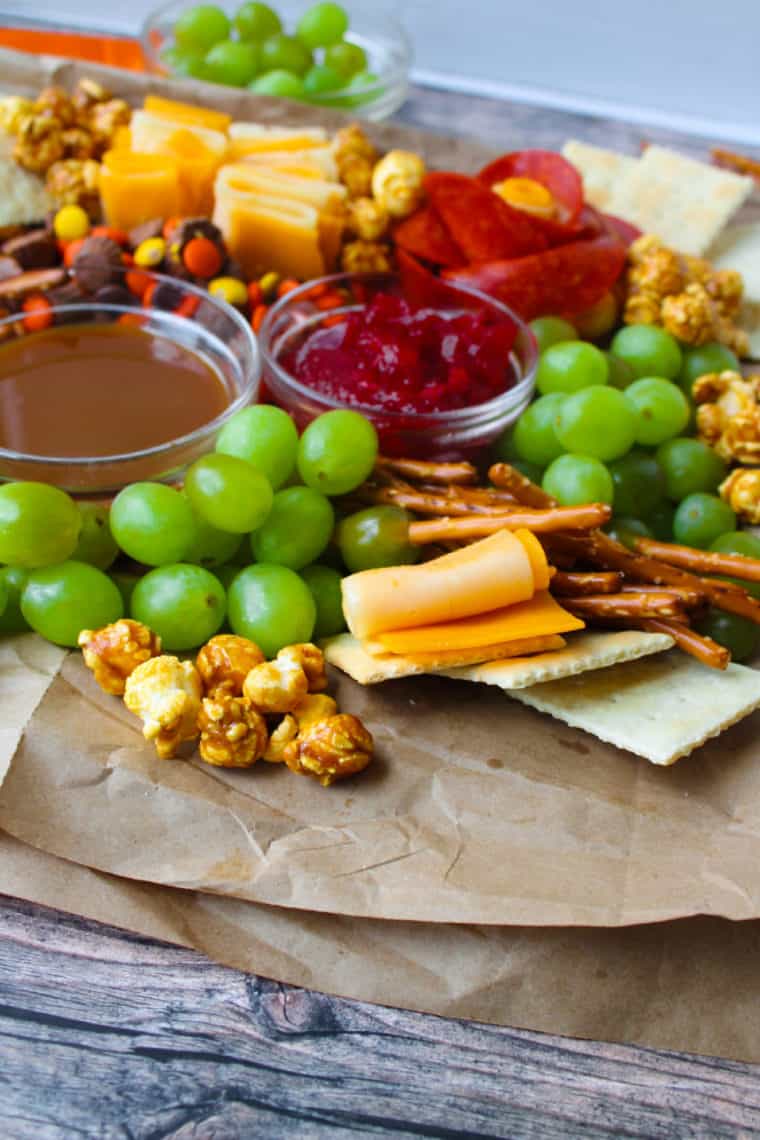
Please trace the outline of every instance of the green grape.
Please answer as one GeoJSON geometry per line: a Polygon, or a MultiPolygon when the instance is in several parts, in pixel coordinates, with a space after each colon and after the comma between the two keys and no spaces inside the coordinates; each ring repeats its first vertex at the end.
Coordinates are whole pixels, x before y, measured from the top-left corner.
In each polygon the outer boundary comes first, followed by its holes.
{"type": "Polygon", "coordinates": [[[679,437],[665,442],[657,449],[656,456],[665,474],[666,480],[666,495],[672,500],[677,503],[691,493],[701,491],[710,492],[715,491],[726,474],[726,465],[708,445],[699,440],[679,437]]]}
{"type": "Polygon", "coordinates": [[[238,534],[245,534],[257,528],[264,522],[272,506],[273,493],[270,483],[264,475],[249,463],[236,457],[220,453],[213,453],[196,460],[188,469],[185,479],[185,491],[194,510],[207,522],[216,528],[238,534]]]}
{"type": "Polygon", "coordinates": [[[202,566],[208,569],[214,569],[232,560],[245,540],[238,534],[221,530],[211,525],[198,515],[194,514],[196,533],[195,541],[185,556],[186,562],[202,566]]]}
{"type": "Polygon", "coordinates": [[[349,410],[335,410],[319,416],[308,425],[300,438],[297,456],[297,468],[305,484],[329,496],[346,494],[360,485],[371,473],[378,454],[378,436],[373,424],[359,413],[349,410]]]}
{"type": "Polygon", "coordinates": [[[9,596],[7,584],[4,578],[0,574],[0,620],[8,604],[9,596]]]}
{"type": "Polygon", "coordinates": [[[572,393],[593,385],[606,385],[608,378],[608,365],[604,354],[596,346],[577,340],[560,342],[549,346],[541,356],[537,372],[536,387],[542,395],[559,392],[564,393],[572,393]]]}
{"type": "Polygon", "coordinates": [[[193,649],[209,640],[220,628],[224,620],[226,604],[225,592],[218,578],[205,568],[184,563],[177,563],[152,570],[139,580],[132,593],[130,608],[132,618],[145,624],[161,637],[164,651],[175,652],[193,649]]]}
{"type": "Polygon", "coordinates": [[[622,515],[615,515],[606,530],[608,534],[617,541],[631,549],[635,549],[634,541],[636,537],[644,537],[653,538],[654,534],[648,525],[639,518],[622,515]]]}
{"type": "Polygon", "coordinates": [[[576,342],[578,334],[574,326],[562,317],[546,316],[534,319],[529,326],[537,340],[539,353],[543,353],[552,345],[562,342],[576,342]]]}
{"type": "Polygon", "coordinates": [[[573,393],[563,400],[555,419],[555,429],[558,440],[566,451],[592,456],[603,461],[617,459],[629,451],[634,442],[639,424],[637,412],[623,393],[610,387],[594,386],[573,393]]]}
{"type": "Polygon", "coordinates": [[[664,496],[665,492],[665,476],[658,462],[652,455],[640,450],[634,449],[626,455],[609,464],[609,471],[612,477],[614,486],[614,499],[616,511],[622,515],[647,518],[664,496]]]}
{"type": "MultiPolygon", "coordinates": [[[[760,538],[753,534],[746,531],[731,531],[717,537],[710,545],[709,550],[715,552],[742,555],[760,560],[760,538]]],[[[719,579],[738,585],[754,597],[760,598],[760,582],[752,582],[721,575],[719,579]]],[[[2,619],[0,619],[0,628],[2,628],[2,619]]]]}
{"type": "Polygon", "coordinates": [[[298,445],[298,433],[292,418],[281,409],[272,405],[260,404],[242,410],[231,417],[221,430],[217,439],[215,451],[248,461],[266,476],[274,490],[279,489],[294,472],[298,445]]]}
{"type": "Polygon", "coordinates": [[[342,578],[338,570],[326,565],[315,563],[301,570],[301,576],[312,594],[316,608],[316,619],[312,637],[318,638],[330,637],[342,632],[346,627],[342,604],[341,582],[342,578]]]}
{"type": "Polygon", "coordinates": [[[337,95],[330,99],[331,105],[345,107],[358,107],[371,103],[383,92],[384,88],[378,89],[380,79],[376,73],[369,71],[363,71],[353,76],[344,90],[348,92],[355,92],[355,94],[337,95]]]}
{"type": "Polygon", "coordinates": [[[301,17],[297,26],[297,34],[300,40],[313,50],[335,44],[341,41],[347,30],[349,21],[346,11],[337,4],[325,0],[311,6],[301,17]]]}
{"type": "Polygon", "coordinates": [[[222,9],[213,5],[198,5],[183,12],[176,21],[173,27],[174,40],[181,48],[193,51],[206,51],[218,42],[228,38],[230,31],[230,21],[222,9]]]}
{"type": "Polygon", "coordinates": [[[682,391],[671,381],[653,377],[645,377],[636,380],[625,389],[625,396],[635,409],[639,417],[636,441],[643,446],[655,446],[680,434],[687,426],[690,415],[689,403],[682,391]]]}
{"type": "Polygon", "coordinates": [[[311,67],[304,77],[303,84],[304,93],[308,96],[319,96],[323,94],[333,92],[342,88],[345,82],[343,77],[337,72],[325,65],[318,64],[311,67]]]}
{"type": "Polygon", "coordinates": [[[555,392],[540,397],[523,412],[515,425],[513,435],[513,445],[518,457],[544,468],[565,450],[556,435],[555,424],[561,408],[566,398],[563,393],[555,392]]]}
{"type": "Polygon", "coordinates": [[[604,354],[608,364],[608,383],[610,386],[620,390],[626,389],[635,379],[635,374],[630,364],[616,356],[611,352],[605,350],[604,354]]]}
{"type": "Polygon", "coordinates": [[[203,53],[187,51],[176,48],[170,48],[161,55],[162,61],[172,74],[182,77],[203,78],[205,74],[205,58],[203,53]]]}
{"type": "Polygon", "coordinates": [[[298,570],[317,559],[328,544],[334,525],[334,512],[330,501],[319,492],[305,486],[293,486],[275,493],[271,511],[261,527],[251,535],[251,547],[256,561],[281,565],[298,570]]]}
{"type": "Polygon", "coordinates": [[[683,350],[683,363],[677,379],[683,390],[691,397],[693,382],[704,374],[727,370],[736,371],[740,370],[739,360],[731,350],[718,342],[710,342],[703,345],[694,347],[686,346],[683,350]]]}
{"type": "Polygon", "coordinates": [[[661,500],[646,516],[645,521],[652,531],[655,538],[661,541],[671,542],[673,538],[673,523],[675,515],[675,507],[666,500],[661,500]]]}
{"type": "Polygon", "coordinates": [[[263,74],[248,85],[250,90],[254,93],[283,98],[302,99],[304,95],[303,82],[299,77],[291,72],[281,69],[273,69],[263,74]]]}
{"type": "Polygon", "coordinates": [[[368,508],[348,516],[341,521],[337,530],[337,542],[344,562],[349,571],[354,572],[380,567],[414,563],[420,559],[420,549],[409,542],[408,529],[412,518],[404,509],[389,505],[382,505],[368,508]]]}
{"type": "Polygon", "coordinates": [[[262,563],[244,569],[233,579],[228,592],[228,616],[230,626],[234,633],[248,638],[258,644],[268,658],[274,657],[280,649],[288,645],[311,641],[316,619],[316,606],[311,591],[299,575],[287,567],[262,563]]]}
{"type": "Polygon", "coordinates": [[[313,63],[311,53],[302,41],[295,37],[279,33],[265,39],[261,45],[261,53],[260,62],[262,71],[283,70],[303,77],[313,63]]]}
{"type": "Polygon", "coordinates": [[[129,614],[131,606],[131,598],[137,584],[141,578],[140,574],[128,571],[110,570],[109,576],[116,586],[120,593],[122,598],[124,612],[129,614]]]}
{"type": "Polygon", "coordinates": [[[118,620],[124,613],[122,597],[117,587],[103,571],[83,562],[68,560],[52,566],[30,571],[21,596],[21,612],[31,628],[49,641],[68,647],[76,647],[79,633],[84,629],[97,629],[118,620]]]}
{"type": "Polygon", "coordinates": [[[760,626],[745,618],[716,609],[711,609],[706,616],[696,627],[698,632],[709,637],[730,650],[732,659],[738,663],[752,658],[760,642],[760,626]]]}
{"type": "Polygon", "coordinates": [[[516,459],[510,464],[532,482],[540,487],[545,469],[538,465],[522,459],[516,459]]]}
{"type": "Polygon", "coordinates": [[[255,43],[225,40],[214,45],[205,57],[205,78],[210,82],[237,87],[245,86],[253,80],[259,68],[259,49],[255,43]]]}
{"type": "Polygon", "coordinates": [[[268,38],[281,32],[282,26],[280,18],[276,12],[269,6],[256,0],[250,0],[238,9],[233,21],[240,40],[249,41],[258,41],[268,38]]]}
{"type": "Polygon", "coordinates": [[[28,623],[22,614],[20,606],[21,596],[28,577],[28,571],[20,567],[10,566],[0,567],[0,592],[5,594],[5,604],[0,613],[0,633],[13,633],[25,631],[30,628],[28,623]]]}
{"type": "Polygon", "coordinates": [[[585,455],[567,454],[559,457],[546,469],[542,482],[543,489],[561,504],[567,506],[595,502],[603,502],[612,505],[614,494],[613,479],[604,464],[594,457],[585,455]]]}
{"type": "Polygon", "coordinates": [[[635,373],[636,378],[653,376],[672,379],[679,375],[682,364],[682,354],[677,340],[663,329],[653,325],[628,325],[618,331],[611,342],[611,350],[613,354],[628,363],[635,373]]]}
{"type": "Polygon", "coordinates": [[[0,563],[36,568],[65,560],[71,555],[77,544],[81,521],[81,516],[73,500],[63,491],[43,483],[35,482],[4,483],[0,488],[0,563]]]}
{"type": "Polygon", "coordinates": [[[116,497],[111,507],[110,520],[112,534],[122,551],[136,561],[152,566],[174,563],[184,558],[197,538],[192,508],[182,493],[166,485],[152,482],[139,482],[124,488],[116,497]]]}
{"type": "Polygon", "coordinates": [[[342,41],[327,47],[324,54],[324,64],[345,79],[349,79],[367,68],[367,57],[365,51],[358,45],[351,42],[342,41]]]}
{"type": "Polygon", "coordinates": [[[717,496],[703,492],[695,492],[683,499],[676,510],[673,525],[674,540],[678,543],[705,549],[719,536],[735,530],[736,524],[736,516],[729,506],[717,496]]]}
{"type": "Polygon", "coordinates": [[[73,559],[93,565],[102,570],[107,570],[118,556],[119,548],[111,532],[109,520],[109,511],[107,507],[95,503],[79,502],[77,506],[81,516],[81,528],[77,545],[71,556],[73,559]]]}

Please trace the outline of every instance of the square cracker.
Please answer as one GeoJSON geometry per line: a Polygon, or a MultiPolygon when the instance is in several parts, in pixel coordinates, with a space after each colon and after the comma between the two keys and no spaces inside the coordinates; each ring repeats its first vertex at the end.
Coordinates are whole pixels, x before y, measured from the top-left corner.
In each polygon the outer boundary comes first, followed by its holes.
{"type": "Polygon", "coordinates": [[[579,633],[571,635],[565,648],[528,657],[506,659],[482,664],[434,671],[402,656],[377,657],[368,653],[359,641],[349,634],[338,635],[323,644],[326,660],[362,684],[374,684],[389,680],[432,672],[456,679],[485,682],[509,690],[532,686],[538,682],[564,677],[665,650],[672,645],[672,640],[665,635],[631,631],[604,633],[579,633]]]}
{"type": "Polygon", "coordinates": [[[755,184],[752,179],[699,162],[668,149],[653,145],[647,148],[643,156],[617,185],[608,206],[610,212],[636,225],[645,232],[657,235],[668,245],[686,254],[703,255],[733,214],[751,194],[755,184]]]}
{"type": "Polygon", "coordinates": [[[525,688],[514,694],[516,699],[573,727],[582,729],[619,748],[633,752],[657,765],[668,766],[760,707],[760,671],[731,663],[723,672],[709,668],[688,656],[675,651],[595,672],[582,678],[570,677],[525,688]]]}
{"type": "Polygon", "coordinates": [[[562,148],[562,155],[573,164],[582,176],[586,201],[599,210],[605,211],[609,208],[618,183],[629,175],[638,163],[638,159],[576,140],[569,140],[562,148]]]}
{"type": "Polygon", "coordinates": [[[744,301],[750,304],[757,304],[760,300],[760,223],[756,222],[729,227],[722,232],[711,245],[708,256],[715,269],[734,269],[741,273],[744,283],[744,301]]]}

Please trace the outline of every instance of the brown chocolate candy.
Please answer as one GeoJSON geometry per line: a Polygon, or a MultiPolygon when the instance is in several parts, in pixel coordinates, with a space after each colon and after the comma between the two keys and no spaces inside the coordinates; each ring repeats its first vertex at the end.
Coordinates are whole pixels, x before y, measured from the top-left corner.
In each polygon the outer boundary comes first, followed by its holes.
{"type": "Polygon", "coordinates": [[[155,218],[144,222],[130,230],[128,236],[130,249],[136,249],[143,241],[162,236],[164,222],[161,218],[155,218]]]}
{"type": "Polygon", "coordinates": [[[44,228],[38,228],[6,240],[0,248],[0,252],[15,259],[24,270],[47,268],[57,265],[59,261],[59,255],[54,235],[48,230],[44,228]]]}
{"type": "Polygon", "coordinates": [[[103,286],[95,294],[94,300],[102,304],[126,306],[131,308],[134,304],[135,298],[125,286],[117,283],[103,286]]]}
{"type": "Polygon", "coordinates": [[[30,270],[0,281],[0,297],[3,302],[24,296],[29,293],[49,290],[63,283],[66,279],[66,271],[61,267],[30,270]]]}
{"type": "Polygon", "coordinates": [[[120,279],[124,269],[121,250],[117,243],[105,235],[87,237],[73,260],[73,273],[78,284],[85,292],[93,294],[105,286],[117,283],[120,279]]]}
{"type": "Polygon", "coordinates": [[[151,306],[158,309],[169,311],[174,311],[181,303],[185,294],[181,288],[168,281],[162,281],[157,283],[151,294],[151,306]]]}

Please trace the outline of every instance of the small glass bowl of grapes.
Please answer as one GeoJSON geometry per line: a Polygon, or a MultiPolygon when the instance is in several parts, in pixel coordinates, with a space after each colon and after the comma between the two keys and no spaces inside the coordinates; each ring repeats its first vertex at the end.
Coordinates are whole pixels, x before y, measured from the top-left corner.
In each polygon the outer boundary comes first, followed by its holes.
{"type": "Polygon", "coordinates": [[[537,364],[537,343],[529,327],[506,306],[476,289],[435,281],[434,295],[398,273],[334,274],[292,290],[271,308],[258,333],[263,366],[262,397],[286,408],[301,429],[319,414],[337,408],[353,408],[375,424],[384,453],[446,459],[477,458],[517,419],[533,397],[537,364]]]}
{"type": "Polygon", "coordinates": [[[213,4],[171,0],[153,11],[142,28],[142,48],[148,69],[171,78],[191,78],[267,96],[282,97],[327,108],[341,109],[368,120],[385,119],[401,106],[407,96],[412,49],[404,29],[386,10],[368,0],[356,0],[348,5],[325,0],[310,3],[286,2],[267,4],[254,0],[223,0],[213,4]]]}

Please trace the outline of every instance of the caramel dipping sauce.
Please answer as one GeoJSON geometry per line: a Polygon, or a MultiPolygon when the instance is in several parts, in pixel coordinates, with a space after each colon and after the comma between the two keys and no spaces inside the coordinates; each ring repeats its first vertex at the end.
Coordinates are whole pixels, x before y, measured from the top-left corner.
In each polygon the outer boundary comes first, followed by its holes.
{"type": "Polygon", "coordinates": [[[33,456],[106,457],[141,451],[178,439],[213,421],[232,401],[222,376],[205,357],[159,333],[132,324],[78,323],[65,324],[0,345],[0,447],[33,456]]]}

